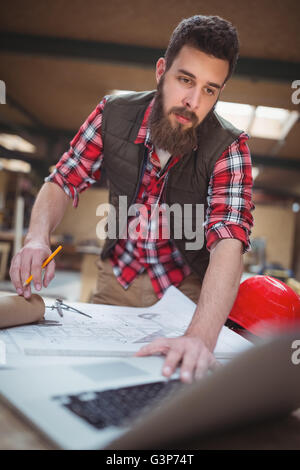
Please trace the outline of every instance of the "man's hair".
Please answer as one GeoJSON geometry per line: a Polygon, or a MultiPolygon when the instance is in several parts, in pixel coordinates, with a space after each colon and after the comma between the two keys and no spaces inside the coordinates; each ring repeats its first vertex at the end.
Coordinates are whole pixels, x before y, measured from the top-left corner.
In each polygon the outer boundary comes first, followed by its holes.
{"type": "Polygon", "coordinates": [[[174,60],[184,45],[192,46],[207,54],[229,62],[229,71],[227,76],[225,82],[230,78],[235,68],[239,52],[239,43],[237,31],[231,23],[217,16],[208,16],[197,15],[183,20],[178,24],[171,37],[165,54],[166,66],[166,71],[170,68],[174,60]]]}

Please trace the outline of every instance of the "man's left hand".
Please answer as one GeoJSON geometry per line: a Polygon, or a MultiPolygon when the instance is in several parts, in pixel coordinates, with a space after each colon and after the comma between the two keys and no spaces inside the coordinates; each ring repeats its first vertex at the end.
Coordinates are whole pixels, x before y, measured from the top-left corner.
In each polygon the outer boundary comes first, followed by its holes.
{"type": "Polygon", "coordinates": [[[199,337],[186,335],[176,338],[159,338],[142,348],[134,355],[139,357],[151,355],[159,353],[165,355],[166,359],[163,366],[162,374],[167,377],[171,376],[179,365],[181,362],[180,376],[181,382],[190,383],[195,379],[200,379],[208,369],[214,369],[220,366],[214,356],[204,343],[199,337]]]}

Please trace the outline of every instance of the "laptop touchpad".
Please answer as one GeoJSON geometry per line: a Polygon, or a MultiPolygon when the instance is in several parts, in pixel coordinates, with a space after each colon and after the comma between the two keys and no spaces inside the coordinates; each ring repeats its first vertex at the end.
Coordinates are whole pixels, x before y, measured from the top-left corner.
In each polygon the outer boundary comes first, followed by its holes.
{"type": "Polygon", "coordinates": [[[98,382],[102,379],[103,380],[126,378],[130,376],[149,375],[146,371],[133,366],[125,362],[119,361],[114,362],[95,364],[88,364],[73,366],[72,368],[90,379],[98,382]]]}

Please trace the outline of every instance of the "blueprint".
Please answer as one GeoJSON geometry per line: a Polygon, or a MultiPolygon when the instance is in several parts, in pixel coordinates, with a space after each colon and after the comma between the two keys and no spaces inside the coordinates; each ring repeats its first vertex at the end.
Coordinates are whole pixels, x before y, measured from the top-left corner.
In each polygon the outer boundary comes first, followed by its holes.
{"type": "MultiPolygon", "coordinates": [[[[132,355],[144,345],[159,337],[174,337],[182,335],[189,324],[195,310],[195,304],[177,289],[172,286],[166,292],[163,298],[151,307],[145,308],[134,308],[82,303],[66,303],[91,316],[91,318],[84,316],[72,311],[63,310],[63,317],[59,316],[57,311],[50,308],[54,303],[53,299],[44,299],[47,307],[44,322],[0,330],[0,338],[6,345],[7,354],[14,354],[34,356],[66,356],[89,357],[108,357],[132,355]]],[[[216,357],[231,356],[246,349],[251,345],[248,341],[227,328],[223,326],[215,351],[216,357]]]]}

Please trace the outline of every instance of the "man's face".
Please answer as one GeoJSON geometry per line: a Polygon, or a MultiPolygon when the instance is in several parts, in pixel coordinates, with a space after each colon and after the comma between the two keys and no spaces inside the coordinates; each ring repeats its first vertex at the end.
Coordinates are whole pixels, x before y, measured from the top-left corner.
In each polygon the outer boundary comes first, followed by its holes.
{"type": "Polygon", "coordinates": [[[211,110],[218,99],[229,69],[228,61],[216,58],[208,55],[194,47],[185,45],[174,60],[169,70],[165,73],[165,61],[162,57],[157,63],[156,70],[156,76],[158,84],[158,90],[150,123],[151,132],[153,143],[173,154],[188,153],[198,144],[195,130],[211,110]]]}

